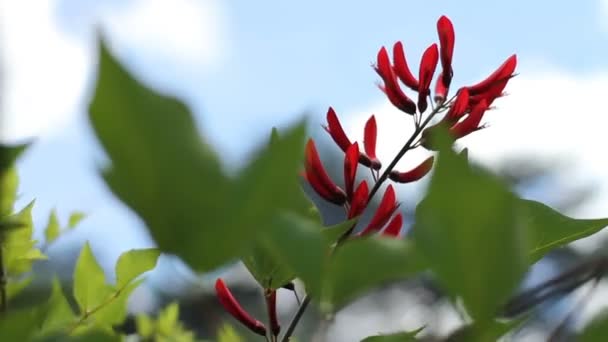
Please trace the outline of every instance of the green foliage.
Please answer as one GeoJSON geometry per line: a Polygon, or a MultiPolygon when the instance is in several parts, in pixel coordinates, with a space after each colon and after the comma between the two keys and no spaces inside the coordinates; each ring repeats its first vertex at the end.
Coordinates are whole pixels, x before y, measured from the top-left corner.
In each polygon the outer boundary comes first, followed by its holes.
{"type": "Polygon", "coordinates": [[[527,262],[525,233],[518,210],[518,199],[501,183],[493,176],[486,171],[468,165],[467,161],[453,152],[449,145],[444,145],[439,153],[439,159],[426,196],[416,209],[416,222],[412,234],[416,246],[428,261],[432,271],[436,274],[444,287],[453,295],[461,298],[470,314],[475,320],[486,321],[491,320],[518,284],[526,270],[527,262]]]}
{"type": "Polygon", "coordinates": [[[217,341],[220,342],[244,342],[244,341],[238,334],[234,329],[233,327],[227,324],[224,324],[220,329],[218,332],[217,341]]]}
{"type": "Polygon", "coordinates": [[[582,238],[592,235],[608,225],[608,218],[600,219],[573,219],[563,215],[549,207],[541,203],[528,200],[522,200],[521,204],[524,214],[525,226],[529,236],[531,251],[531,258],[535,261],[540,259],[549,252],[557,248],[582,238]]]}
{"type": "Polygon", "coordinates": [[[395,333],[391,334],[372,336],[365,338],[360,342],[403,342],[418,341],[415,336],[418,334],[425,328],[423,327],[412,331],[395,333]]]}
{"type": "Polygon", "coordinates": [[[335,312],[358,296],[389,281],[406,278],[419,272],[424,269],[424,265],[409,242],[382,238],[362,238],[347,242],[333,254],[331,249],[339,235],[335,231],[346,231],[351,223],[330,228],[329,233],[315,221],[293,214],[282,217],[284,223],[276,228],[266,239],[267,247],[274,251],[276,260],[282,260],[299,277],[304,281],[307,290],[320,304],[320,308],[327,313],[335,312]]]}
{"type": "Polygon", "coordinates": [[[123,69],[102,44],[100,58],[100,69],[94,98],[90,106],[90,119],[96,134],[111,160],[111,164],[103,172],[105,180],[114,193],[143,218],[161,250],[176,254],[197,270],[202,271],[216,267],[244,253],[259,232],[269,228],[268,222],[282,209],[302,202],[301,190],[294,183],[300,162],[304,136],[304,124],[300,123],[270,144],[262,148],[236,178],[229,178],[223,171],[218,157],[207,143],[202,141],[190,112],[182,103],[172,98],[160,95],[141,85],[123,69]]]}
{"type": "Polygon", "coordinates": [[[179,308],[177,303],[172,303],[160,312],[158,317],[156,320],[144,314],[138,315],[136,319],[137,329],[138,335],[147,340],[161,342],[169,341],[180,342],[188,342],[195,341],[194,333],[185,329],[178,319],[179,317],[179,308]]]}

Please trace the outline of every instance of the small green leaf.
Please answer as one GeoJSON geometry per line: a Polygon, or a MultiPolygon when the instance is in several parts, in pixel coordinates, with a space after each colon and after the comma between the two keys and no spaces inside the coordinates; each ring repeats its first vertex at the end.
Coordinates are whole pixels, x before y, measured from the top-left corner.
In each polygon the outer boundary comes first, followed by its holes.
{"type": "Polygon", "coordinates": [[[156,265],[160,252],[154,248],[146,249],[131,250],[121,254],[116,264],[116,285],[119,289],[125,286],[134,279],[143,273],[153,269],[156,265]]]}
{"type": "Polygon", "coordinates": [[[77,261],[74,272],[74,297],[79,306],[82,314],[86,314],[106,300],[111,293],[108,290],[105,280],[105,275],[103,270],[96,260],[87,241],[82,249],[81,253],[77,261]]]}
{"type": "Polygon", "coordinates": [[[227,324],[224,324],[219,330],[217,336],[217,341],[220,342],[242,342],[245,341],[241,338],[233,327],[227,324]]]}
{"type": "Polygon", "coordinates": [[[42,328],[42,332],[47,333],[61,330],[68,326],[69,324],[74,322],[76,317],[71,307],[64,294],[59,281],[57,277],[53,278],[51,295],[47,303],[47,308],[42,328]]]}
{"type": "Polygon", "coordinates": [[[27,148],[28,144],[10,146],[8,145],[0,144],[0,219],[12,213],[14,203],[16,199],[18,183],[18,175],[14,163],[18,156],[27,148]]]}
{"type": "Polygon", "coordinates": [[[358,219],[353,219],[349,220],[327,227],[323,227],[321,231],[323,235],[324,235],[328,242],[332,244],[338,241],[338,239],[350,229],[356,225],[358,219]]]}
{"type": "Polygon", "coordinates": [[[49,216],[48,222],[46,227],[45,230],[45,236],[47,243],[50,243],[54,241],[60,234],[60,225],[58,220],[57,215],[55,210],[52,210],[49,216]]]}
{"type": "Polygon", "coordinates": [[[86,214],[83,212],[81,212],[77,211],[70,214],[68,221],[68,228],[72,229],[76,227],[82,220],[86,218],[86,214]]]}
{"type": "Polygon", "coordinates": [[[136,318],[137,334],[142,338],[146,339],[150,338],[154,335],[155,331],[155,323],[150,317],[145,314],[139,314],[136,318]]]}
{"type": "Polygon", "coordinates": [[[410,342],[418,341],[415,336],[421,331],[425,328],[422,327],[413,331],[396,333],[384,335],[371,336],[364,339],[360,342],[410,342]]]}
{"type": "Polygon", "coordinates": [[[178,323],[179,313],[179,304],[174,302],[170,304],[161,311],[158,318],[158,329],[159,333],[165,335],[170,336],[172,332],[176,327],[178,323]]]}
{"type": "Polygon", "coordinates": [[[141,284],[142,280],[140,280],[127,284],[124,288],[116,289],[112,286],[106,285],[108,293],[111,293],[110,297],[100,306],[92,316],[92,318],[98,325],[111,327],[123,323],[127,315],[127,302],[131,293],[141,284]]]}
{"type": "Polygon", "coordinates": [[[267,247],[260,243],[257,243],[252,247],[251,252],[248,253],[241,259],[249,271],[257,281],[263,288],[277,289],[294,279],[295,276],[292,270],[279,260],[278,261],[276,255],[269,251],[267,247]]]}
{"type": "Polygon", "coordinates": [[[491,320],[500,307],[512,293],[526,271],[528,260],[525,232],[520,217],[521,213],[517,198],[495,177],[480,168],[470,166],[445,143],[439,154],[438,162],[425,198],[416,208],[416,221],[412,234],[416,247],[424,256],[444,287],[451,295],[461,297],[470,314],[475,320],[484,321],[491,320]]]}
{"type": "Polygon", "coordinates": [[[20,228],[10,230],[5,232],[4,241],[4,252],[3,256],[5,261],[5,266],[9,275],[13,276],[17,276],[30,271],[33,261],[47,258],[35,247],[36,241],[32,240],[33,227],[32,212],[34,201],[32,201],[19,212],[6,219],[12,222],[20,223],[20,228]]]}
{"type": "Polygon", "coordinates": [[[528,233],[530,238],[531,256],[533,261],[537,261],[553,249],[560,247],[577,240],[591,235],[608,226],[608,218],[598,219],[574,219],[563,215],[551,208],[541,203],[529,200],[521,200],[523,212],[524,226],[528,233]]]}

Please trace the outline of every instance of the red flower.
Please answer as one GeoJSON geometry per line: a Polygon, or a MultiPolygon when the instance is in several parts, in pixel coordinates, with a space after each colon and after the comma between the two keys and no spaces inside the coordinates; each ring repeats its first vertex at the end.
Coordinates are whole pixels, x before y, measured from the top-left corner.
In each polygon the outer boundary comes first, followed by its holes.
{"type": "Polygon", "coordinates": [[[371,168],[377,170],[381,169],[381,164],[376,155],[376,149],[377,129],[376,120],[373,114],[366,123],[364,130],[364,144],[365,154],[369,157],[371,164],[371,168]]]}
{"type": "Polygon", "coordinates": [[[305,155],[305,171],[304,176],[314,190],[323,198],[328,201],[337,205],[343,205],[346,201],[346,195],[343,190],[336,185],[330,178],[326,172],[321,162],[313,140],[309,139],[306,146],[305,155]]]}
{"type": "MultiPolygon", "coordinates": [[[[346,152],[352,144],[350,140],[347,136],[343,129],[337,116],[333,108],[329,107],[327,114],[327,126],[323,126],[343,152],[346,152]]],[[[362,153],[359,153],[359,163],[367,167],[377,167],[372,162],[369,157],[362,153]]]]}
{"type": "Polygon", "coordinates": [[[359,233],[359,237],[360,236],[366,235],[379,230],[385,225],[392,215],[398,206],[396,199],[394,190],[392,186],[393,185],[389,185],[386,190],[384,195],[376,212],[365,229],[364,229],[359,233]]]}
{"type": "Polygon", "coordinates": [[[220,302],[227,312],[252,331],[262,336],[266,336],[266,328],[264,324],[250,316],[240,305],[234,297],[221,278],[218,278],[215,285],[216,293],[220,302]]]}
{"type": "Polygon", "coordinates": [[[442,73],[440,77],[441,82],[446,89],[448,89],[450,85],[453,74],[452,63],[453,50],[454,50],[455,35],[453,26],[450,20],[445,16],[441,16],[437,23],[437,28],[440,45],[440,54],[442,69],[442,73]]]}
{"type": "Polygon", "coordinates": [[[276,290],[268,290],[265,295],[266,303],[269,315],[269,323],[271,327],[271,330],[274,336],[278,336],[280,332],[280,326],[277,315],[276,306],[276,290]]]}
{"type": "Polygon", "coordinates": [[[401,214],[402,213],[397,213],[386,227],[382,230],[382,235],[392,237],[398,237],[400,233],[403,223],[403,218],[401,214]]]}
{"type": "Polygon", "coordinates": [[[362,214],[366,207],[368,199],[369,193],[367,182],[364,179],[359,185],[355,191],[352,198],[350,208],[348,214],[348,219],[354,218],[362,214]]]}
{"type": "Polygon", "coordinates": [[[436,103],[441,104],[446,100],[448,92],[448,87],[445,85],[443,77],[443,73],[442,71],[436,81],[434,94],[434,98],[433,98],[436,103]]]}
{"type": "Polygon", "coordinates": [[[467,109],[469,108],[469,104],[470,98],[468,89],[465,87],[460,89],[457,93],[456,99],[448,111],[448,112],[442,120],[442,122],[446,122],[450,124],[454,124],[455,123],[466,114],[467,109]]]}
{"type": "Polygon", "coordinates": [[[384,86],[380,85],[380,89],[386,94],[391,103],[404,112],[413,115],[416,111],[416,105],[402,90],[398,82],[397,77],[393,71],[386,48],[382,47],[378,53],[377,60],[377,64],[375,68],[376,71],[384,81],[384,86]]]}
{"type": "Polygon", "coordinates": [[[478,130],[483,129],[479,125],[483,116],[485,112],[489,107],[487,101],[484,99],[479,103],[474,106],[471,111],[465,119],[460,122],[456,123],[454,126],[450,128],[450,132],[456,140],[478,130]]]}
{"type": "Polygon", "coordinates": [[[422,57],[419,72],[418,106],[418,110],[422,113],[427,110],[427,97],[430,93],[430,87],[432,80],[438,61],[438,49],[436,44],[431,44],[425,51],[422,57]]]}
{"type": "Polygon", "coordinates": [[[399,41],[394,44],[393,51],[394,72],[395,72],[400,80],[408,87],[415,91],[418,91],[419,83],[413,75],[410,70],[407,63],[402,43],[399,41]]]}
{"type": "Polygon", "coordinates": [[[346,194],[348,200],[352,199],[354,184],[356,176],[358,161],[359,152],[358,143],[355,143],[350,146],[345,155],[344,164],[344,178],[346,194]]]}
{"type": "Polygon", "coordinates": [[[489,76],[487,78],[476,84],[468,87],[469,92],[471,96],[478,95],[489,91],[492,87],[507,81],[514,76],[514,71],[516,67],[517,61],[515,53],[507,59],[500,67],[489,76]]]}
{"type": "Polygon", "coordinates": [[[416,181],[422,178],[429,173],[432,168],[434,161],[434,157],[432,156],[425,160],[420,164],[411,170],[406,172],[399,172],[396,170],[392,170],[389,175],[389,178],[394,181],[400,183],[408,183],[416,181]]]}

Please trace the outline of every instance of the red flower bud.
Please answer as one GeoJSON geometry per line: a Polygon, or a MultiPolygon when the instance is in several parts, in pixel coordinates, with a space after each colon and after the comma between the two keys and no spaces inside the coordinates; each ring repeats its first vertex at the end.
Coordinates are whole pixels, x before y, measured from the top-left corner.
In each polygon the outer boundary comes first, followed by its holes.
{"type": "Polygon", "coordinates": [[[386,190],[384,195],[376,212],[370,221],[367,227],[360,232],[359,235],[360,236],[366,235],[379,230],[385,225],[392,215],[398,206],[396,202],[395,192],[392,186],[393,185],[389,185],[386,190]]]}
{"type": "Polygon", "coordinates": [[[343,205],[346,201],[346,195],[343,190],[336,185],[330,178],[326,172],[321,162],[313,140],[309,139],[306,146],[305,157],[305,171],[304,176],[314,190],[323,198],[328,201],[337,205],[343,205]]]}
{"type": "Polygon", "coordinates": [[[274,336],[278,336],[280,332],[280,325],[278,321],[277,313],[276,308],[276,290],[267,290],[265,294],[266,303],[268,311],[269,317],[269,323],[271,327],[271,330],[274,336]]]}
{"type": "Polygon", "coordinates": [[[369,193],[367,182],[364,179],[359,185],[355,191],[352,198],[350,208],[348,214],[348,219],[354,218],[362,214],[366,207],[368,199],[369,193]]]}
{"type": "Polygon", "coordinates": [[[400,233],[403,223],[403,218],[401,214],[402,213],[397,213],[389,223],[382,231],[382,235],[392,237],[398,237],[400,233]]]}
{"type": "Polygon", "coordinates": [[[453,26],[450,20],[445,16],[441,16],[437,23],[437,28],[440,45],[440,54],[442,69],[442,73],[440,77],[445,88],[448,89],[450,85],[453,74],[452,61],[455,39],[455,35],[453,26]]]}
{"type": "Polygon", "coordinates": [[[344,162],[344,178],[346,194],[349,200],[352,198],[354,185],[358,163],[359,152],[358,143],[353,143],[346,152],[344,162]]]}
{"type": "Polygon", "coordinates": [[[221,278],[218,278],[215,285],[216,293],[220,302],[227,312],[252,331],[257,334],[262,336],[266,336],[266,328],[264,324],[250,316],[240,305],[234,297],[221,278]]]}
{"type": "Polygon", "coordinates": [[[470,112],[465,119],[455,124],[454,126],[450,128],[450,132],[456,140],[478,130],[483,129],[479,125],[483,116],[485,112],[489,107],[485,99],[473,107],[470,112]]]}
{"type": "Polygon", "coordinates": [[[467,110],[469,106],[469,102],[470,98],[468,89],[465,87],[459,90],[457,94],[456,98],[454,102],[451,106],[448,112],[443,119],[442,122],[446,122],[450,124],[456,123],[457,121],[465,115],[467,110]]]}
{"type": "Polygon", "coordinates": [[[420,164],[414,168],[409,171],[405,172],[399,172],[396,170],[392,170],[389,175],[389,178],[394,181],[400,183],[408,183],[416,181],[422,178],[429,173],[432,168],[434,161],[434,157],[432,156],[425,160],[420,164]]]}
{"type": "Polygon", "coordinates": [[[474,85],[468,87],[469,92],[471,96],[477,95],[483,93],[487,91],[493,86],[502,81],[507,81],[514,76],[514,71],[516,67],[517,61],[515,53],[507,59],[500,67],[484,80],[474,85]]]}
{"type": "Polygon", "coordinates": [[[329,107],[327,114],[327,119],[328,125],[323,127],[330,135],[339,147],[345,152],[351,146],[351,142],[344,131],[334,110],[332,107],[329,107]]]}
{"type": "Polygon", "coordinates": [[[373,114],[368,120],[365,125],[364,132],[364,145],[365,153],[369,158],[371,162],[371,168],[378,170],[381,168],[381,164],[376,155],[377,127],[375,117],[373,114]]]}
{"type": "Polygon", "coordinates": [[[377,60],[377,64],[375,68],[376,71],[384,81],[384,86],[379,86],[382,91],[386,94],[390,102],[399,109],[406,113],[413,115],[416,111],[416,105],[402,90],[398,82],[397,77],[393,71],[386,48],[382,47],[378,53],[377,60]]]}
{"type": "Polygon", "coordinates": [[[437,44],[433,44],[427,48],[423,54],[421,61],[419,72],[418,106],[418,110],[422,113],[427,109],[427,97],[430,93],[430,87],[432,80],[438,61],[438,51],[437,44]]]}
{"type": "Polygon", "coordinates": [[[441,104],[446,100],[448,92],[448,88],[445,84],[443,78],[443,73],[442,71],[437,79],[435,85],[434,96],[434,100],[437,104],[441,104]]]}
{"type": "Polygon", "coordinates": [[[395,72],[400,80],[408,87],[415,91],[418,91],[419,85],[418,80],[414,77],[409,68],[406,59],[402,43],[399,41],[394,44],[393,51],[394,72],[395,72]]]}

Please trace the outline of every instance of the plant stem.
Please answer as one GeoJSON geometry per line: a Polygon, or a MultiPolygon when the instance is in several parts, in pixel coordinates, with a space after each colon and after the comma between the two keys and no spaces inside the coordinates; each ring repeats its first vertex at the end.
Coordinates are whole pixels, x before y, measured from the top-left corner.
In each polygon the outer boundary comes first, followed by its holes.
{"type": "Polygon", "coordinates": [[[305,295],[302,302],[294,316],[288,326],[287,330],[286,330],[282,339],[281,342],[288,342],[292,334],[300,319],[304,313],[307,308],[309,303],[310,303],[311,299],[309,295],[305,295]]]}
{"type": "MultiPolygon", "coordinates": [[[[413,133],[382,174],[375,183],[368,197],[368,203],[369,203],[382,184],[388,177],[391,171],[405,154],[409,150],[411,149],[416,139],[426,127],[433,117],[449,104],[453,98],[441,105],[436,106],[421,124],[416,123],[414,132],[413,133]]],[[[290,323],[281,341],[282,342],[288,342],[290,337],[307,307],[310,301],[310,297],[306,295],[290,323]]],[[[348,229],[338,240],[332,251],[333,252],[345,241],[354,229],[348,229]]]]}

